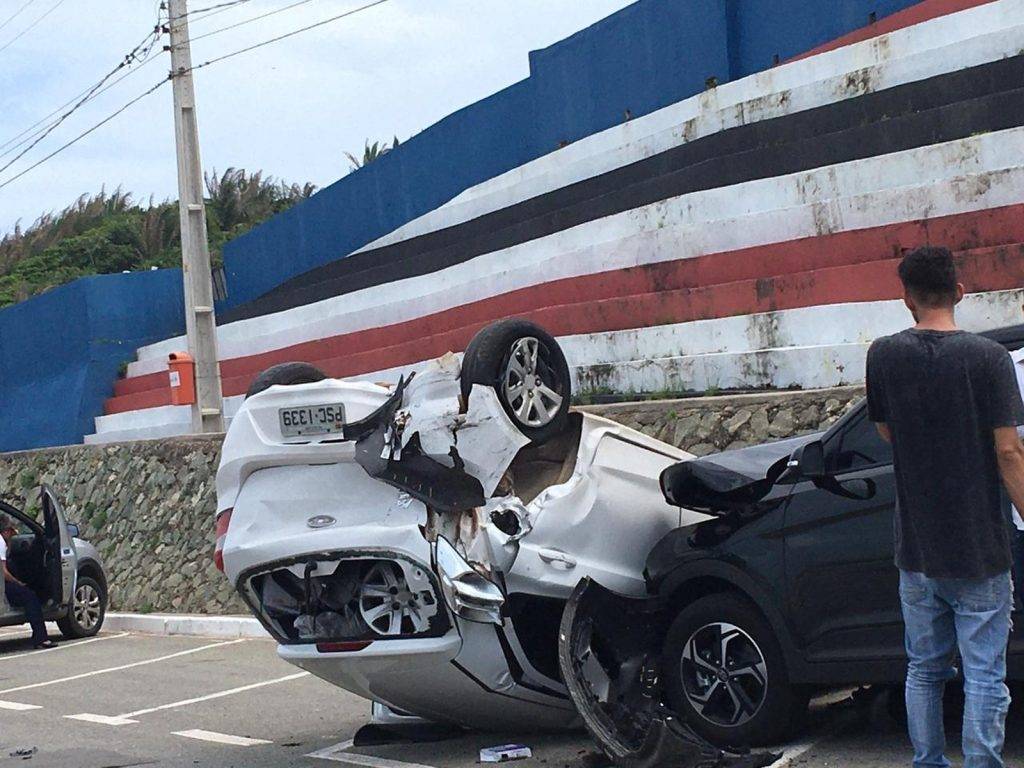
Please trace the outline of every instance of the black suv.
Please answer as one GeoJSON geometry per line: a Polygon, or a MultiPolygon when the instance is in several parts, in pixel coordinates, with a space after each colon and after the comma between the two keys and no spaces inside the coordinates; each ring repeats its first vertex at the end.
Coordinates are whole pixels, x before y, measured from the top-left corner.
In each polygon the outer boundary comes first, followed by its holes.
{"type": "MultiPolygon", "coordinates": [[[[651,599],[637,600],[614,595],[594,584],[583,584],[571,602],[571,619],[563,627],[566,671],[574,670],[582,685],[595,658],[601,667],[601,689],[618,691],[603,697],[606,725],[620,728],[631,722],[629,701],[664,700],[662,710],[676,714],[701,735],[720,745],[777,743],[805,708],[812,691],[849,684],[899,684],[904,680],[906,663],[894,547],[895,486],[890,445],[879,437],[862,401],[824,433],[722,453],[669,467],[661,479],[669,503],[709,513],[714,519],[672,531],[648,555],[646,574],[651,599]],[[642,670],[631,683],[622,670],[642,670]]],[[[1024,621],[1018,600],[1010,646],[1010,677],[1024,681],[1024,621]]],[[[985,334],[1014,350],[1024,345],[1024,325],[985,334]]]]}

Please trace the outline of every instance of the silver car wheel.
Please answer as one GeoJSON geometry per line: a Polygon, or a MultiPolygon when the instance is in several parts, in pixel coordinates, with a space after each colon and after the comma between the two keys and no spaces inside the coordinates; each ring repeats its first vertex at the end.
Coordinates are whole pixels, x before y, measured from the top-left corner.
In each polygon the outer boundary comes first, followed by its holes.
{"type": "Polygon", "coordinates": [[[423,632],[429,628],[429,616],[433,613],[422,604],[420,595],[412,591],[399,564],[381,561],[374,564],[366,574],[359,590],[359,610],[364,621],[378,634],[388,636],[403,634],[403,625],[407,619],[415,633],[423,632]]]}
{"type": "Polygon", "coordinates": [[[85,584],[77,587],[75,594],[73,610],[75,621],[82,630],[88,631],[94,628],[99,622],[103,612],[102,603],[98,592],[91,584],[85,584]]]}
{"type": "Polygon", "coordinates": [[[564,397],[556,391],[557,384],[553,373],[541,356],[541,345],[536,337],[522,337],[513,344],[502,377],[502,384],[505,398],[520,425],[535,428],[545,426],[553,421],[560,409],[564,397]]]}
{"type": "Polygon", "coordinates": [[[750,635],[735,625],[723,622],[718,622],[703,626],[692,634],[685,644],[680,664],[684,691],[689,703],[702,718],[718,727],[738,727],[750,721],[763,707],[768,691],[767,666],[762,652],[750,635]]]}

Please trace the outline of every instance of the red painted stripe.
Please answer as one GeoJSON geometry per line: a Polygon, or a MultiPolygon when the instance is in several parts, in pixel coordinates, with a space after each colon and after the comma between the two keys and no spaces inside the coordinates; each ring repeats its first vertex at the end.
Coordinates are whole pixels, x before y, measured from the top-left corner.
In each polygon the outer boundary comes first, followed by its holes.
{"type": "Polygon", "coordinates": [[[786,62],[808,58],[815,55],[873,38],[926,21],[989,3],[995,0],[925,0],[910,7],[886,17],[877,22],[858,29],[790,59],[786,62]]]}
{"type": "MultiPolygon", "coordinates": [[[[346,335],[353,343],[368,335],[378,337],[379,343],[366,349],[367,344],[350,344],[342,354],[331,354],[325,342],[319,355],[300,355],[292,348],[276,351],[285,359],[307,359],[320,365],[330,376],[343,377],[409,364],[464,348],[473,334],[489,321],[503,316],[523,316],[538,322],[556,335],[603,332],[838,303],[893,299],[902,295],[895,271],[900,256],[889,253],[886,258],[698,287],[663,285],[651,291],[595,300],[571,299],[560,303],[524,311],[507,311],[488,317],[472,316],[456,310],[394,326],[346,335]],[[443,321],[429,325],[431,319],[443,321]]],[[[1024,243],[968,250],[959,253],[961,277],[970,292],[1012,289],[1024,284],[1024,243]]],[[[169,404],[169,390],[153,390],[108,400],[105,411],[113,413],[169,404]]],[[[225,373],[223,385],[225,395],[242,394],[255,372],[246,372],[233,376],[225,373]]]]}
{"type": "MultiPolygon", "coordinates": [[[[901,251],[925,242],[944,243],[956,251],[1024,242],[1024,204],[808,238],[698,257],[563,279],[506,293],[399,324],[373,328],[223,361],[220,368],[225,379],[247,378],[275,363],[296,359],[323,360],[391,347],[411,338],[420,338],[510,315],[530,313],[544,307],[605,300],[683,288],[692,289],[778,275],[788,275],[897,256],[901,251]]],[[[168,393],[167,374],[162,372],[117,381],[112,412],[169,404],[169,394],[158,396],[152,392],[168,393]]]]}

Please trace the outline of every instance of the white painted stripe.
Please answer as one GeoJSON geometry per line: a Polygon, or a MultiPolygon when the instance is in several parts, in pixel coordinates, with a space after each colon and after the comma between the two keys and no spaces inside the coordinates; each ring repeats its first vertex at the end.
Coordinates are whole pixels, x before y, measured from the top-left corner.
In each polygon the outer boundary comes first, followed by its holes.
{"type": "Polygon", "coordinates": [[[818,745],[839,735],[851,725],[851,718],[844,718],[833,724],[811,738],[786,747],[779,759],[767,768],[787,768],[792,765],[807,752],[818,745]]]}
{"type": "Polygon", "coordinates": [[[65,718],[116,726],[136,723],[138,717],[160,711],[169,710],[217,699],[309,676],[309,672],[301,672],[278,678],[238,687],[201,696],[182,700],[162,705],[113,716],[100,715],[91,713],[80,713],[72,715],[66,715],[65,718]]]}
{"type": "Polygon", "coordinates": [[[137,723],[138,721],[123,718],[114,716],[107,716],[89,713],[81,713],[73,715],[66,715],[65,718],[94,723],[115,726],[127,725],[137,723]]]}
{"type": "Polygon", "coordinates": [[[331,761],[369,768],[433,768],[424,764],[401,761],[387,758],[348,752],[354,746],[351,739],[335,745],[306,755],[306,757],[331,761]]]}
{"type": "Polygon", "coordinates": [[[7,662],[18,658],[22,658],[39,654],[70,650],[79,646],[104,641],[118,639],[126,636],[130,633],[125,632],[123,633],[108,635],[104,635],[83,640],[62,642],[55,647],[33,650],[2,657],[3,661],[7,662]]]}
{"type": "Polygon", "coordinates": [[[185,731],[172,732],[173,735],[215,743],[227,745],[244,747],[260,745],[272,744],[272,741],[265,740],[219,733],[205,730],[194,729],[185,731]]]}
{"type": "Polygon", "coordinates": [[[244,639],[238,639],[229,641],[214,643],[154,658],[112,667],[95,670],[61,678],[11,688],[0,691],[1,694],[40,688],[87,678],[99,675],[131,669],[186,656],[212,649],[248,641],[244,639]]]}
{"type": "MultiPolygon", "coordinates": [[[[878,157],[679,196],[618,214],[488,254],[431,274],[388,283],[386,292],[376,287],[217,328],[222,359],[229,359],[359,330],[381,324],[402,322],[531,285],[598,272],[771,244],[830,233],[875,227],[919,219],[971,212],[1021,202],[1020,189],[1024,187],[1024,128],[1017,128],[878,157]]],[[[170,340],[169,350],[180,340],[170,340]]]]}
{"type": "Polygon", "coordinates": [[[1014,0],[945,16],[738,80],[587,137],[462,192],[452,200],[359,249],[364,251],[458,224],[499,209],[637,161],[723,129],[793,113],[980,64],[1018,53],[1020,46],[1020,20],[1024,14],[1024,4],[1014,0]],[[859,74],[854,89],[844,80],[853,70],[859,74]]]}
{"type": "Polygon", "coordinates": [[[158,706],[139,710],[118,716],[124,718],[133,718],[152,713],[191,705],[230,696],[249,691],[298,679],[309,676],[309,672],[300,672],[270,680],[259,682],[222,691],[158,706]]]}
{"type": "Polygon", "coordinates": [[[0,701],[0,709],[14,711],[26,711],[39,709],[43,708],[40,706],[8,701],[0,701]]]}
{"type": "MultiPolygon", "coordinates": [[[[902,300],[827,305],[610,332],[557,337],[571,369],[577,394],[603,385],[622,392],[691,391],[726,388],[824,387],[863,382],[862,351],[872,339],[904,329],[910,320],[902,300]],[[589,366],[601,366],[605,374],[600,381],[593,380],[589,366]]],[[[966,330],[977,332],[1018,323],[1024,290],[968,294],[957,310],[958,323],[966,330]]],[[[95,442],[148,438],[147,427],[133,427],[134,411],[105,417],[111,425],[90,439],[95,442]]],[[[422,364],[417,363],[349,378],[355,380],[394,382],[422,364]]],[[[178,406],[186,417],[175,422],[181,435],[190,432],[189,406],[178,406]]]]}

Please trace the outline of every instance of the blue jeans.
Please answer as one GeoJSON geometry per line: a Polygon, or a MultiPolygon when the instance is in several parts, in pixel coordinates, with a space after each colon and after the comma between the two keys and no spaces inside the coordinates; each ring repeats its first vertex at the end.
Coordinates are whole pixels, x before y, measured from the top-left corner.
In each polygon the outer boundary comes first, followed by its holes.
{"type": "Polygon", "coordinates": [[[1010,629],[1012,602],[1011,576],[1007,573],[988,579],[931,579],[920,573],[901,571],[900,593],[906,630],[906,645],[909,662],[906,685],[906,697],[909,736],[914,746],[914,768],[948,768],[950,764],[945,755],[942,701],[945,684],[956,676],[955,661],[958,648],[963,664],[965,699],[962,738],[965,768],[1003,768],[1002,751],[1005,733],[1005,720],[1011,699],[1005,681],[1007,647],[1010,629]]]}

